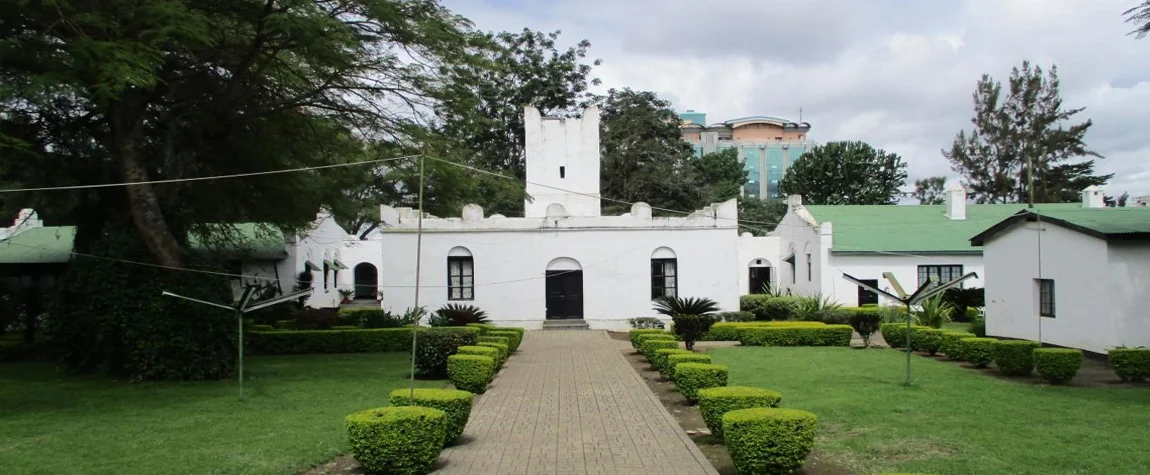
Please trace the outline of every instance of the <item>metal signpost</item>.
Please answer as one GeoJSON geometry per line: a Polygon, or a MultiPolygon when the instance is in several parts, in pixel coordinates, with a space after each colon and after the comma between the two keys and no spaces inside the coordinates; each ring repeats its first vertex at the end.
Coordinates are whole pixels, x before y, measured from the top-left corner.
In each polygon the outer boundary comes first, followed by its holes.
{"type": "Polygon", "coordinates": [[[976,273],[972,272],[938,286],[937,276],[931,276],[926,283],[918,288],[915,292],[908,296],[893,274],[885,271],[882,275],[889,281],[893,289],[897,292],[897,296],[866,283],[848,274],[842,274],[845,279],[867,290],[904,304],[906,309],[906,385],[912,385],[911,370],[911,306],[937,295],[949,289],[970,278],[978,277],[976,273]]]}

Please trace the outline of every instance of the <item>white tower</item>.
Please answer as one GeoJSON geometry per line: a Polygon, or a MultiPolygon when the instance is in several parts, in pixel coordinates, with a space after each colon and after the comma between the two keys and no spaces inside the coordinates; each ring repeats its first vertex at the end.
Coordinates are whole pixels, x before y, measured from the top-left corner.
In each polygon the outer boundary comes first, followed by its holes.
{"type": "Polygon", "coordinates": [[[600,111],[595,105],[584,110],[581,118],[543,118],[537,108],[529,106],[524,110],[527,194],[535,200],[525,200],[525,217],[531,218],[571,216],[576,217],[596,217],[601,215],[600,198],[600,152],[599,133],[600,111]]]}

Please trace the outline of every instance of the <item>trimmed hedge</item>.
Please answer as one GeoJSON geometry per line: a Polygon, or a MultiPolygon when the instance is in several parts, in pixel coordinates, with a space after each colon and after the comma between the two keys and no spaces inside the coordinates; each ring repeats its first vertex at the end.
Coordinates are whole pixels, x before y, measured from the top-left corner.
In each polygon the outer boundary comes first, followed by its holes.
{"type": "Polygon", "coordinates": [[[965,360],[973,364],[978,368],[985,368],[988,364],[994,360],[992,350],[993,347],[998,340],[993,338],[984,338],[976,337],[974,338],[966,338],[960,339],[961,352],[965,360]]]}
{"type": "Polygon", "coordinates": [[[759,321],[757,322],[716,322],[711,328],[699,341],[739,341],[739,336],[742,330],[748,328],[778,327],[811,326],[823,326],[823,322],[778,321],[759,321]]]}
{"type": "Polygon", "coordinates": [[[447,365],[448,377],[457,389],[478,394],[483,394],[494,376],[495,368],[495,360],[489,356],[471,355],[457,355],[448,356],[447,365]]]}
{"type": "Polygon", "coordinates": [[[801,467],[814,445],[818,422],[815,414],[803,410],[775,408],[751,408],[728,412],[721,418],[725,442],[733,462],[736,472],[743,474],[789,474],[801,467]]]}
{"type": "MultiPolygon", "coordinates": [[[[885,323],[880,326],[880,332],[888,346],[892,348],[905,348],[907,339],[907,325],[904,323],[885,323]]],[[[930,328],[920,325],[911,325],[912,332],[917,328],[930,328]]],[[[913,341],[912,346],[913,349],[913,341]]]]}
{"type": "Polygon", "coordinates": [[[676,341],[674,334],[663,332],[658,333],[638,335],[636,339],[639,345],[636,348],[642,351],[642,347],[644,343],[648,341],[661,340],[676,341]]]}
{"type": "Polygon", "coordinates": [[[693,354],[693,351],[684,349],[674,348],[663,348],[655,351],[654,355],[656,360],[651,363],[656,368],[662,376],[667,377],[669,376],[668,358],[671,354],[693,354]]]}
{"type": "Polygon", "coordinates": [[[456,353],[458,346],[476,345],[479,337],[479,330],[474,328],[460,327],[438,327],[421,329],[416,333],[416,352],[415,356],[416,376],[428,378],[443,378],[446,374],[447,358],[456,353]]]}
{"type": "Polygon", "coordinates": [[[992,346],[991,350],[994,361],[1004,375],[1013,376],[1027,376],[1033,371],[1034,365],[1033,351],[1041,346],[1038,342],[1023,340],[998,340],[992,346]]]}
{"type": "Polygon", "coordinates": [[[666,375],[668,379],[674,380],[675,378],[676,367],[680,364],[685,363],[700,363],[709,364],[713,362],[710,355],[695,353],[683,353],[681,354],[671,354],[667,356],[667,360],[668,374],[666,375]]]}
{"type": "Polygon", "coordinates": [[[368,473],[411,474],[424,474],[431,470],[438,458],[446,437],[445,411],[427,407],[407,406],[378,408],[355,413],[346,417],[345,424],[353,457],[368,473]]]}
{"type": "Polygon", "coordinates": [[[389,394],[389,403],[393,406],[415,406],[439,409],[445,413],[446,433],[444,445],[448,445],[456,441],[463,431],[468,421],[471,411],[474,395],[470,392],[462,390],[419,388],[413,391],[409,389],[396,389],[389,394]]]}
{"type": "Polygon", "coordinates": [[[735,410],[752,408],[779,407],[782,400],[782,394],[765,388],[738,386],[704,388],[698,392],[699,410],[707,426],[716,438],[722,439],[722,418],[725,413],[735,410]]]}
{"type": "Polygon", "coordinates": [[[509,357],[510,349],[508,345],[502,343],[488,342],[479,342],[476,346],[495,348],[499,353],[496,362],[496,368],[497,372],[502,367],[509,357]]]}
{"type": "Polygon", "coordinates": [[[512,331],[501,330],[497,331],[492,331],[480,337],[481,338],[502,337],[507,339],[511,352],[516,352],[521,343],[522,335],[518,332],[512,331]]]}
{"type": "Polygon", "coordinates": [[[912,344],[912,349],[916,351],[925,352],[933,356],[938,352],[941,344],[941,335],[943,330],[927,327],[921,327],[919,328],[912,328],[911,338],[912,344]]]}
{"type": "Polygon", "coordinates": [[[715,387],[726,386],[728,378],[728,367],[724,365],[697,363],[680,363],[675,368],[675,382],[680,393],[691,403],[697,402],[698,390],[715,387]]]}
{"type": "Polygon", "coordinates": [[[479,330],[481,336],[486,335],[488,332],[497,330],[499,327],[490,324],[476,323],[469,323],[465,325],[466,327],[475,328],[479,330]]]}
{"type": "Polygon", "coordinates": [[[961,339],[966,338],[973,338],[977,337],[975,334],[966,332],[944,331],[940,336],[940,346],[939,350],[951,360],[958,361],[966,361],[962,353],[961,339]]]}
{"type": "Polygon", "coordinates": [[[657,339],[655,340],[648,340],[643,342],[641,348],[641,352],[654,367],[655,361],[655,351],[659,349],[676,349],[680,346],[677,340],[657,339]]]}
{"type": "Polygon", "coordinates": [[[1052,384],[1060,384],[1070,381],[1076,374],[1080,368],[1084,359],[1082,350],[1078,349],[1058,348],[1038,348],[1033,351],[1033,360],[1038,374],[1052,384]]]}
{"type": "Polygon", "coordinates": [[[1140,382],[1150,378],[1150,349],[1144,348],[1115,348],[1108,351],[1108,361],[1118,377],[1123,381],[1128,382],[1140,382]]]}
{"type": "Polygon", "coordinates": [[[358,326],[350,325],[336,325],[331,327],[331,330],[352,330],[359,329],[359,327],[358,326]]]}
{"type": "Polygon", "coordinates": [[[461,355],[471,355],[486,356],[491,358],[496,362],[499,358],[500,351],[496,348],[487,346],[480,346],[477,345],[473,346],[459,346],[456,354],[461,355]]]}
{"type": "Polygon", "coordinates": [[[348,353],[379,352],[410,352],[413,328],[391,328],[387,329],[332,330],[283,331],[251,332],[247,344],[250,352],[260,354],[348,353]]]}
{"type": "Polygon", "coordinates": [[[848,325],[827,325],[821,324],[813,326],[754,327],[742,329],[740,333],[740,343],[745,346],[849,346],[854,329],[848,325]]]}
{"type": "Polygon", "coordinates": [[[629,339],[633,348],[638,349],[641,342],[639,341],[638,336],[644,335],[665,334],[666,332],[660,329],[633,329],[628,332],[629,339]]]}
{"type": "Polygon", "coordinates": [[[750,322],[755,320],[755,316],[753,313],[745,311],[738,311],[736,312],[721,312],[714,314],[717,322],[750,322]]]}
{"type": "Polygon", "coordinates": [[[256,324],[246,328],[252,332],[263,332],[272,331],[276,329],[272,325],[262,324],[256,324]]]}
{"type": "Polygon", "coordinates": [[[296,320],[277,320],[275,323],[276,328],[285,329],[296,329],[296,320]]]}

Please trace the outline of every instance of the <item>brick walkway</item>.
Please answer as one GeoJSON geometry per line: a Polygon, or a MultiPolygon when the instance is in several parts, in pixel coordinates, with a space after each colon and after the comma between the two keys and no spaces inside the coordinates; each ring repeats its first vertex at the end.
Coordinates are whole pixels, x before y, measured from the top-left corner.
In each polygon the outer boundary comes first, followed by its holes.
{"type": "Polygon", "coordinates": [[[604,331],[528,331],[518,352],[513,355],[486,393],[478,398],[461,441],[442,453],[437,474],[604,474],[653,474],[712,475],[717,473],[622,356],[620,349],[629,347],[628,342],[611,339],[604,331]]]}

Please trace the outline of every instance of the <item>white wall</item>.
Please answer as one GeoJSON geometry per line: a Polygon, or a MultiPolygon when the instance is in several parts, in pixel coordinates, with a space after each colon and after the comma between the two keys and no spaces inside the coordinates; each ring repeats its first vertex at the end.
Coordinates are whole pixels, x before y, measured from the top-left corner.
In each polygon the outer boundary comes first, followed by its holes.
{"type": "MultiPolygon", "coordinates": [[[[453,247],[464,246],[471,252],[474,260],[475,300],[458,303],[473,304],[485,310],[496,324],[540,328],[545,318],[545,268],[554,258],[567,257],[579,262],[583,270],[584,319],[593,328],[627,329],[629,317],[656,316],[651,303],[650,257],[655,249],[665,246],[675,250],[679,272],[678,293],[680,297],[708,297],[718,302],[723,310],[738,310],[739,279],[734,270],[744,266],[737,261],[738,241],[736,228],[551,230],[470,232],[424,232],[420,304],[432,311],[448,302],[446,256],[453,247]]],[[[414,305],[415,235],[408,232],[384,232],[380,242],[384,309],[399,312],[414,305]]]]}
{"type": "Polygon", "coordinates": [[[1132,347],[1145,346],[1150,347],[1150,307],[1146,304],[1150,296],[1150,241],[1131,242],[1111,241],[1108,247],[1108,266],[1109,286],[1108,301],[1115,326],[1115,339],[1111,345],[1132,347]]]}
{"type": "Polygon", "coordinates": [[[779,266],[781,257],[779,253],[781,238],[776,236],[757,237],[746,233],[738,238],[738,244],[737,262],[740,266],[736,271],[738,275],[738,291],[742,295],[751,293],[749,278],[749,269],[755,260],[762,259],[771,266],[771,288],[777,288],[780,270],[779,266]]]}
{"type": "Polygon", "coordinates": [[[543,118],[536,108],[528,106],[525,110],[526,193],[533,199],[525,202],[525,217],[545,217],[550,205],[557,203],[564,207],[567,216],[599,216],[601,212],[599,195],[600,185],[599,109],[595,106],[585,109],[580,118],[543,118]],[[579,194],[567,193],[561,190],[569,190],[579,194]],[[560,177],[560,166],[565,170],[560,177]]]}
{"type": "MultiPolygon", "coordinates": [[[[1023,339],[1038,340],[1041,323],[1041,342],[1102,353],[1122,339],[1119,318],[1113,311],[1113,279],[1106,277],[1116,264],[1108,264],[1110,258],[1105,241],[1049,223],[1044,223],[1041,239],[1041,277],[1055,280],[1055,318],[1038,318],[1038,293],[1035,281],[1039,276],[1038,223],[1019,223],[984,243],[984,256],[987,267],[986,286],[986,327],[988,335],[1023,339]]],[[[1121,253],[1114,258],[1126,257],[1121,253]]]]}
{"type": "MultiPolygon", "coordinates": [[[[828,265],[825,269],[828,285],[824,287],[824,296],[828,296],[847,306],[858,306],[858,286],[848,281],[842,277],[843,272],[861,280],[877,279],[880,289],[897,294],[882,275],[883,272],[892,272],[905,291],[909,294],[918,288],[918,265],[963,265],[963,273],[976,272],[979,277],[963,282],[964,287],[982,287],[984,283],[984,265],[983,256],[965,254],[939,255],[903,256],[884,254],[862,255],[836,255],[832,254],[828,265]]],[[[896,303],[880,295],[880,304],[892,304],[896,303]]]]}
{"type": "Polygon", "coordinates": [[[779,252],[778,276],[779,288],[784,291],[790,290],[793,295],[813,295],[821,292],[822,286],[820,267],[825,258],[820,251],[823,247],[820,243],[820,228],[814,224],[814,219],[802,207],[791,206],[774,232],[780,237],[779,252]],[[808,278],[806,259],[806,251],[809,247],[812,252],[812,275],[808,278]],[[792,249],[795,255],[794,274],[790,264],[780,261],[792,253],[792,249]]]}
{"type": "MultiPolygon", "coordinates": [[[[317,217],[314,228],[307,234],[298,238],[291,257],[294,270],[288,278],[293,281],[284,291],[289,291],[297,274],[305,270],[305,261],[310,261],[322,269],[324,260],[338,259],[350,268],[338,272],[328,271],[328,287],[324,289],[324,276],[322,271],[313,271],[312,292],[305,305],[316,308],[337,307],[342,299],[338,288],[350,288],[353,265],[344,260],[344,247],[348,240],[354,238],[341,228],[329,214],[320,212],[317,217]]],[[[287,277],[281,271],[281,278],[287,277]]]]}

